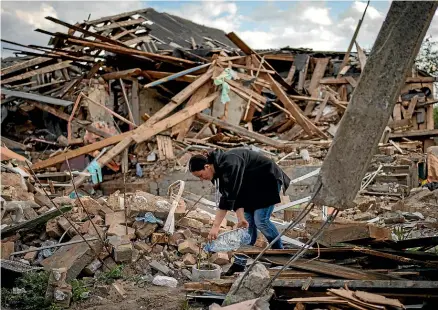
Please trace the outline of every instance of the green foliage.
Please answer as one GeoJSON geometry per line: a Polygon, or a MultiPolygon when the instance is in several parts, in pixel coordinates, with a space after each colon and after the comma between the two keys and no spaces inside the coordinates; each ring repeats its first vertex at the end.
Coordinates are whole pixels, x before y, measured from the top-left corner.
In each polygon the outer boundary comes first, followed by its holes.
{"type": "Polygon", "coordinates": [[[98,279],[99,282],[102,282],[106,284],[110,284],[114,282],[116,279],[120,279],[123,278],[123,272],[124,266],[123,264],[115,267],[109,271],[99,274],[98,279]]]}
{"type": "Polygon", "coordinates": [[[72,298],[74,302],[86,299],[88,296],[89,290],[87,287],[86,283],[82,280],[75,279],[70,283],[72,287],[72,298]]]}
{"type": "Polygon", "coordinates": [[[49,273],[45,272],[28,272],[16,280],[15,287],[26,290],[24,293],[14,294],[11,289],[3,288],[1,290],[1,303],[3,307],[9,306],[14,309],[29,310],[54,310],[57,308],[45,302],[45,295],[48,283],[49,273]]]}
{"type": "Polygon", "coordinates": [[[423,42],[421,46],[415,62],[418,68],[428,73],[433,76],[438,76],[438,41],[433,41],[431,36],[428,36],[423,42]]]}

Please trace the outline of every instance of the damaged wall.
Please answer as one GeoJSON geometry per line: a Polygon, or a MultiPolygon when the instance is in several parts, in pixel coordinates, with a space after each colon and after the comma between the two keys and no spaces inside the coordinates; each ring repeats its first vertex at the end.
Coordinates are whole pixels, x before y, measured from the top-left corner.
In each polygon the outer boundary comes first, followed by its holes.
{"type": "Polygon", "coordinates": [[[161,95],[159,95],[157,91],[154,89],[147,88],[149,89],[141,89],[139,93],[139,109],[140,117],[144,115],[145,113],[149,115],[150,116],[154,114],[162,108],[167,102],[168,101],[163,100],[161,95]]]}

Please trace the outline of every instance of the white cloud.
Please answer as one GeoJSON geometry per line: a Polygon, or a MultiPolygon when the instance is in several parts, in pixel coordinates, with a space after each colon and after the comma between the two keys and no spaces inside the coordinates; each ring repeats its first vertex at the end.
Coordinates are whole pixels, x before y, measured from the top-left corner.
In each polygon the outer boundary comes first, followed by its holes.
{"type": "Polygon", "coordinates": [[[57,18],[57,12],[52,6],[45,3],[41,3],[39,9],[34,11],[26,11],[25,8],[15,10],[15,14],[17,18],[26,23],[36,28],[45,28],[49,29],[54,28],[54,23],[44,18],[47,16],[51,16],[57,18]]]}
{"type": "Polygon", "coordinates": [[[329,25],[333,24],[329,16],[329,11],[327,8],[309,7],[307,8],[306,8],[302,14],[302,15],[301,19],[305,21],[309,21],[315,24],[324,25],[329,25]]]}

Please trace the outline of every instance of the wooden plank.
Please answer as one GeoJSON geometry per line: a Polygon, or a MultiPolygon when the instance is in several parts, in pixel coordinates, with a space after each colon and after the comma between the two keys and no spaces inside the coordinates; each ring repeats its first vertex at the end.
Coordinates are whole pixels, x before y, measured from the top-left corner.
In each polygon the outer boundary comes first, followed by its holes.
{"type": "MultiPolygon", "coordinates": [[[[167,72],[157,71],[147,70],[143,71],[143,72],[148,74],[151,78],[156,79],[161,79],[165,78],[174,74],[175,73],[167,72]]],[[[176,78],[175,81],[181,81],[191,83],[196,80],[199,76],[195,75],[185,75],[176,78]]]]}
{"type": "Polygon", "coordinates": [[[255,54],[255,52],[243,41],[238,37],[236,33],[232,32],[229,33],[225,35],[239,48],[247,55],[255,54]]]}
{"type": "Polygon", "coordinates": [[[355,41],[356,49],[357,51],[360,64],[361,70],[363,72],[367,59],[367,57],[364,51],[359,45],[357,41],[355,41]]]}
{"type": "MultiPolygon", "coordinates": [[[[308,90],[309,93],[312,94],[318,87],[320,83],[320,81],[324,76],[327,67],[329,62],[329,58],[318,58],[316,64],[310,83],[308,90]]],[[[311,95],[313,97],[317,97],[315,96],[311,95]]]]}
{"type": "Polygon", "coordinates": [[[293,62],[293,64],[291,66],[287,76],[286,81],[289,85],[292,85],[294,76],[295,75],[296,67],[293,62]]]}
{"type": "Polygon", "coordinates": [[[338,296],[342,298],[350,301],[357,305],[365,307],[365,309],[385,310],[385,308],[386,307],[373,305],[362,301],[353,296],[354,292],[349,290],[341,289],[329,289],[328,291],[334,295],[338,296]]]}
{"type": "MultiPolygon", "coordinates": [[[[243,69],[256,71],[259,69],[254,67],[249,67],[245,65],[233,64],[233,62],[230,66],[236,68],[241,68],[243,69]]],[[[260,72],[273,74],[276,72],[272,70],[260,69],[260,72]]],[[[224,66],[228,66],[230,65],[226,63],[220,62],[219,63],[220,65],[224,66]]]]}
{"type": "Polygon", "coordinates": [[[398,308],[404,308],[404,306],[399,300],[395,299],[388,298],[384,296],[367,292],[361,291],[357,291],[353,293],[355,297],[365,302],[367,302],[373,304],[386,305],[398,308]]]}
{"type": "Polygon", "coordinates": [[[282,148],[285,146],[280,142],[260,134],[246,130],[246,129],[239,126],[232,125],[225,121],[220,120],[211,116],[206,115],[199,112],[196,117],[200,120],[204,122],[209,122],[224,129],[230,130],[239,135],[250,138],[254,139],[259,142],[268,145],[272,146],[276,148],[282,148]]]}
{"type": "Polygon", "coordinates": [[[151,40],[151,38],[147,35],[145,36],[143,36],[131,39],[132,40],[124,41],[123,43],[128,46],[129,46],[143,42],[150,42],[151,40]]]}
{"type": "Polygon", "coordinates": [[[282,61],[293,62],[295,57],[292,55],[274,54],[264,54],[263,57],[268,60],[275,60],[282,61]]]}
{"type": "Polygon", "coordinates": [[[127,17],[145,12],[151,9],[147,8],[145,9],[143,9],[126,12],[120,14],[109,16],[104,17],[89,21],[85,21],[84,24],[87,25],[94,25],[109,21],[110,20],[116,20],[127,17]]]}
{"type": "Polygon", "coordinates": [[[133,134],[133,139],[138,143],[142,142],[148,139],[153,135],[160,132],[173,127],[174,126],[194,115],[210,107],[211,102],[217,98],[220,92],[215,92],[209,96],[199,101],[195,105],[185,107],[184,109],[165,119],[161,121],[154,124],[153,126],[147,127],[141,130],[136,130],[134,136],[133,134]],[[155,131],[160,130],[157,132],[155,131]]]}
{"type": "MultiPolygon", "coordinates": [[[[194,105],[199,101],[205,97],[206,97],[212,85],[212,81],[207,81],[207,82],[200,87],[200,88],[195,91],[188,101],[186,106],[190,106],[194,105]]],[[[192,117],[182,122],[174,127],[175,131],[178,132],[177,140],[179,141],[183,141],[187,133],[188,133],[193,122],[195,117],[192,117]]]]}
{"type": "Polygon", "coordinates": [[[402,118],[401,108],[400,103],[396,103],[394,107],[393,114],[393,119],[396,121],[400,121],[402,118]]]}
{"type": "Polygon", "coordinates": [[[137,31],[137,29],[133,29],[129,30],[125,30],[111,37],[112,40],[116,40],[120,39],[126,35],[131,34],[137,31]]]}
{"type": "Polygon", "coordinates": [[[418,101],[418,96],[414,96],[410,101],[407,111],[407,114],[405,118],[409,118],[408,119],[412,118],[414,111],[418,101]]]}
{"type": "Polygon", "coordinates": [[[243,85],[236,81],[232,80],[227,80],[227,83],[232,86],[240,90],[248,95],[253,97],[254,98],[258,101],[262,102],[264,105],[267,101],[267,98],[260,94],[254,91],[249,88],[243,86],[243,85]]]}
{"type": "Polygon", "coordinates": [[[174,57],[151,53],[138,50],[126,47],[110,45],[108,44],[96,42],[91,42],[83,40],[78,39],[68,38],[67,41],[78,45],[96,48],[115,53],[129,55],[134,55],[147,57],[154,60],[159,61],[169,62],[177,64],[193,65],[195,63],[191,61],[174,57]]]}
{"type": "Polygon", "coordinates": [[[133,79],[132,84],[131,92],[131,96],[132,112],[135,125],[136,124],[140,124],[140,115],[139,88],[139,84],[137,79],[133,79]]]}
{"type": "Polygon", "coordinates": [[[12,140],[2,136],[1,135],[0,142],[10,149],[18,149],[25,150],[27,149],[26,145],[23,144],[12,140]]]}
{"type": "MultiPolygon", "coordinates": [[[[318,58],[317,61],[316,66],[312,75],[312,76],[308,90],[308,91],[311,95],[311,97],[318,97],[318,89],[320,80],[323,78],[329,61],[329,58],[318,58]]],[[[304,113],[307,116],[311,114],[313,110],[315,105],[315,101],[311,101],[307,103],[304,113]]]]}
{"type": "Polygon", "coordinates": [[[298,91],[302,91],[304,89],[304,85],[307,75],[308,66],[310,58],[308,55],[307,56],[304,68],[303,69],[299,71],[299,78],[297,88],[298,91]]]}
{"type": "Polygon", "coordinates": [[[5,84],[25,79],[32,77],[36,75],[51,72],[65,68],[69,67],[70,66],[72,61],[68,60],[70,61],[63,61],[63,62],[41,68],[24,73],[16,76],[1,80],[1,84],[5,84]]]}
{"type": "Polygon", "coordinates": [[[15,97],[20,98],[51,104],[52,104],[65,107],[70,105],[74,103],[71,101],[64,100],[42,95],[37,94],[18,91],[14,91],[2,88],[1,90],[2,94],[15,97]]]}
{"type": "MultiPolygon", "coordinates": [[[[297,269],[313,272],[321,275],[325,275],[332,276],[336,278],[348,279],[355,280],[396,280],[400,278],[386,274],[379,273],[375,272],[370,272],[363,270],[353,268],[339,265],[335,265],[336,267],[334,268],[333,264],[320,261],[316,260],[312,260],[298,259],[297,261],[293,262],[290,266],[297,269]]],[[[280,265],[284,265],[289,259],[288,257],[272,256],[263,256],[269,261],[280,265]]]]}
{"type": "Polygon", "coordinates": [[[345,78],[350,84],[353,88],[356,88],[357,87],[357,83],[359,83],[351,76],[345,76],[345,78]]]}
{"type": "Polygon", "coordinates": [[[432,105],[430,105],[426,107],[426,129],[431,130],[435,129],[434,128],[434,109],[432,105]]]}
{"type": "Polygon", "coordinates": [[[170,113],[187,99],[199,88],[206,82],[212,78],[213,71],[211,67],[209,70],[188,86],[172,98],[171,101],[156,113],[149,118],[148,124],[154,123],[160,120],[170,113]]]}
{"type": "Polygon", "coordinates": [[[296,121],[308,134],[312,136],[315,134],[327,139],[328,137],[318,128],[305,116],[303,115],[301,110],[293,101],[289,99],[287,95],[271,76],[269,76],[271,88],[281,102],[283,103],[284,107],[290,111],[296,120],[296,121]]]}
{"type": "Polygon", "coordinates": [[[122,78],[126,78],[140,75],[142,72],[142,70],[138,68],[132,68],[134,69],[129,69],[121,71],[117,71],[103,74],[103,75],[100,76],[105,80],[113,80],[122,78]]]}
{"type": "Polygon", "coordinates": [[[322,103],[320,104],[318,112],[315,118],[314,123],[318,122],[320,119],[322,115],[328,101],[330,97],[330,94],[328,93],[327,92],[322,103]]]}
{"type": "Polygon", "coordinates": [[[436,129],[430,130],[427,129],[423,130],[417,130],[407,131],[396,133],[390,133],[389,137],[392,138],[400,138],[407,137],[405,138],[414,137],[427,137],[438,136],[438,129],[436,129]]]}
{"type": "Polygon", "coordinates": [[[52,58],[44,57],[37,57],[30,60],[18,63],[8,67],[4,68],[1,69],[0,74],[1,76],[15,72],[21,70],[40,64],[50,60],[52,60],[52,58]]]}
{"type": "Polygon", "coordinates": [[[142,18],[137,18],[139,19],[126,20],[128,21],[112,22],[111,24],[100,27],[96,27],[94,28],[96,32],[101,32],[107,30],[123,27],[137,25],[142,23],[146,21],[146,20],[142,18]]]}

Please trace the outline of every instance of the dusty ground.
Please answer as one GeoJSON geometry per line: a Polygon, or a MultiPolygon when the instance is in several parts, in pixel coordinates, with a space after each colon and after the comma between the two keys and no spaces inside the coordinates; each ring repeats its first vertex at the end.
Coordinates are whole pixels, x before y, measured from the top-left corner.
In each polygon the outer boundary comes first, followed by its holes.
{"type": "Polygon", "coordinates": [[[188,309],[185,305],[185,293],[181,287],[174,288],[160,287],[152,285],[148,285],[144,287],[139,287],[133,282],[122,282],[127,295],[125,299],[123,299],[112,290],[107,295],[96,292],[90,296],[90,298],[85,301],[73,304],[70,309],[75,310],[82,310],[86,309],[93,310],[136,310],[140,309],[151,310],[183,310],[188,309]]]}

